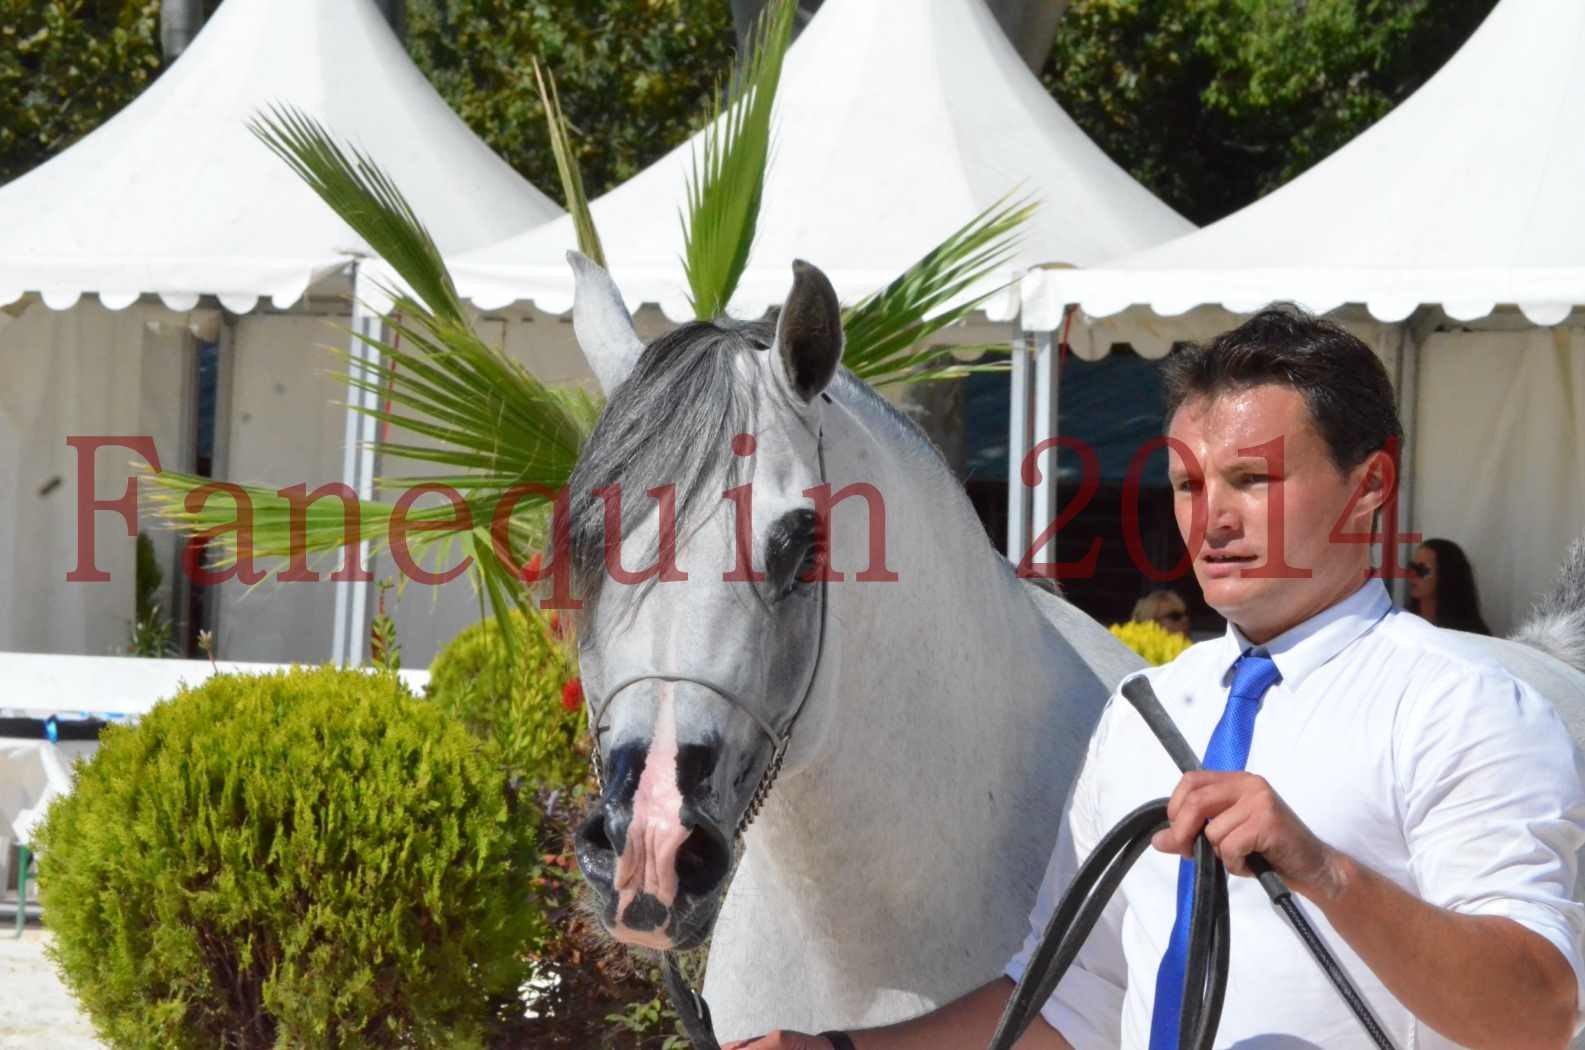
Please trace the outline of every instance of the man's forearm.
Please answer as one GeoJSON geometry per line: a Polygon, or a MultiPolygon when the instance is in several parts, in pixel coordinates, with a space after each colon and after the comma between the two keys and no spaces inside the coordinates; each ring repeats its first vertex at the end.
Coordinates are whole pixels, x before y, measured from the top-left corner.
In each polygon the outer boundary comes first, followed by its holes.
{"type": "Polygon", "coordinates": [[[1462,1046],[1561,1050],[1570,1039],[1575,1015],[1575,978],[1567,961],[1547,940],[1504,917],[1460,915],[1419,900],[1389,880],[1344,854],[1336,854],[1326,886],[1301,888],[1372,971],[1413,1015],[1462,1046]]]}
{"type": "MultiPolygon", "coordinates": [[[[849,1033],[856,1050],[971,1050],[988,1045],[1014,988],[1013,982],[1004,976],[924,1016],[884,1027],[849,1033]]],[[[1038,1016],[1027,1033],[1015,1046],[1020,1050],[1072,1050],[1071,1046],[1038,1016]]]]}

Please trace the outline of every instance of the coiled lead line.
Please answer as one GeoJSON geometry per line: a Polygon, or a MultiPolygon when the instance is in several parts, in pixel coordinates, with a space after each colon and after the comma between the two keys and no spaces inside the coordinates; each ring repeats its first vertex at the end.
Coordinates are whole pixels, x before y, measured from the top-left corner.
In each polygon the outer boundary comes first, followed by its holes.
{"type": "MultiPolygon", "coordinates": [[[[1111,829],[1085,861],[1051,917],[1004,1012],[990,1045],[991,1050],[1012,1050],[1069,968],[1123,879],[1148,846],[1153,835],[1168,824],[1166,799],[1159,799],[1138,807],[1111,829]]],[[[1179,1046],[1185,1050],[1209,1050],[1215,1039],[1225,995],[1229,961],[1229,916],[1225,867],[1202,834],[1195,842],[1195,874],[1179,1046]]]]}
{"type": "MultiPolygon", "coordinates": [[[[1111,830],[1083,865],[1051,918],[1004,1012],[990,1046],[992,1050],[1011,1050],[1059,983],[1125,875],[1145,849],[1152,835],[1167,824],[1165,799],[1138,807],[1111,830]]],[[[1224,1000],[1228,966],[1228,902],[1226,870],[1203,834],[1195,840],[1195,878],[1184,998],[1179,1030],[1179,1050],[1210,1050],[1214,1041],[1224,1000]]],[[[1353,982],[1304,915],[1289,888],[1260,854],[1249,854],[1247,865],[1378,1050],[1394,1050],[1394,1044],[1353,982]]],[[[1202,770],[1201,762],[1168,716],[1144,675],[1135,675],[1120,688],[1184,774],[1202,770]]]]}

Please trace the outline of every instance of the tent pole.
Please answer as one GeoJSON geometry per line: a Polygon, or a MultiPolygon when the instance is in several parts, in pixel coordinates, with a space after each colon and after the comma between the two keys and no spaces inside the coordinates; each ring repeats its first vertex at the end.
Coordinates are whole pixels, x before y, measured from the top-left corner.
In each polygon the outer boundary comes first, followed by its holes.
{"type": "MultiPolygon", "coordinates": [[[[379,408],[378,393],[360,388],[354,381],[379,362],[379,352],[363,340],[383,338],[383,319],[366,305],[371,297],[364,268],[355,260],[352,267],[353,298],[347,407],[344,430],[343,481],[362,500],[372,499],[377,421],[365,411],[379,408]]],[[[331,663],[343,666],[357,666],[363,662],[370,582],[340,580],[336,581],[331,663]]],[[[370,552],[367,540],[359,543],[356,555],[358,565],[367,568],[370,552]]]]}
{"type": "MultiPolygon", "coordinates": [[[[1399,473],[1397,497],[1396,531],[1401,537],[1414,531],[1414,482],[1413,461],[1417,445],[1417,417],[1419,360],[1424,322],[1421,318],[1423,307],[1402,324],[1396,370],[1398,411],[1404,435],[1399,454],[1399,473]]],[[[1407,574],[1401,571],[1391,583],[1391,590],[1395,603],[1401,607],[1407,601],[1407,574]]],[[[1410,557],[1400,546],[1400,556],[1395,560],[1400,570],[1410,557]]]]}
{"type": "Polygon", "coordinates": [[[1028,349],[1028,337],[1022,326],[1021,318],[1015,319],[1011,343],[1010,374],[1011,383],[1009,417],[1007,522],[1006,557],[1017,566],[1030,541],[1029,521],[1032,495],[1021,479],[1021,468],[1029,448],[1029,404],[1031,364],[1028,349]]]}
{"type": "MultiPolygon", "coordinates": [[[[236,315],[221,307],[219,329],[216,341],[216,361],[214,423],[209,471],[209,478],[230,478],[229,459],[232,429],[237,326],[236,315]]],[[[225,652],[229,641],[219,588],[211,588],[204,598],[201,622],[194,624],[189,621],[193,582],[180,568],[182,552],[187,542],[186,537],[176,535],[176,562],[178,569],[173,578],[173,602],[184,638],[196,640],[198,630],[207,630],[215,638],[216,652],[225,652]]],[[[191,458],[184,455],[184,468],[196,473],[196,448],[191,458]]],[[[194,380],[189,398],[196,414],[197,384],[194,380]]],[[[194,432],[185,420],[184,433],[194,432]]],[[[196,381],[196,365],[191,372],[196,381]]]]}
{"type": "MultiPolygon", "coordinates": [[[[1034,401],[1031,440],[1031,449],[1058,434],[1058,385],[1060,377],[1051,331],[1036,332],[1034,354],[1034,401]]],[[[1037,536],[1055,521],[1057,500],[1057,449],[1053,448],[1039,457],[1043,462],[1039,481],[1034,488],[1031,510],[1031,530],[1037,536]]],[[[1045,545],[1046,560],[1056,562],[1057,538],[1054,530],[1045,545]]],[[[1042,552],[1031,550],[1031,561],[1039,560],[1042,552]]]]}

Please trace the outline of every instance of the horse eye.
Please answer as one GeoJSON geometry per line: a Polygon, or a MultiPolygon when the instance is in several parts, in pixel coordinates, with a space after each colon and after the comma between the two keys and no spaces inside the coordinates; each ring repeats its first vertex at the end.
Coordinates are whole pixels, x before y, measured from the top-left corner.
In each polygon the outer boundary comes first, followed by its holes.
{"type": "Polygon", "coordinates": [[[774,600],[780,600],[808,586],[824,550],[824,536],[818,516],[807,507],[784,514],[772,527],[767,542],[765,559],[767,573],[778,588],[774,600]]]}
{"type": "Polygon", "coordinates": [[[811,573],[814,562],[814,548],[812,544],[804,554],[795,570],[787,575],[786,579],[778,594],[778,598],[785,598],[807,586],[807,576],[811,573]]]}
{"type": "Polygon", "coordinates": [[[820,554],[820,547],[818,542],[811,542],[801,561],[797,572],[794,577],[797,582],[802,583],[812,582],[811,578],[818,566],[820,554]]]}
{"type": "Polygon", "coordinates": [[[816,581],[815,576],[826,556],[826,541],[822,532],[817,527],[812,530],[797,569],[789,577],[780,596],[785,597],[799,590],[806,589],[816,581]]]}

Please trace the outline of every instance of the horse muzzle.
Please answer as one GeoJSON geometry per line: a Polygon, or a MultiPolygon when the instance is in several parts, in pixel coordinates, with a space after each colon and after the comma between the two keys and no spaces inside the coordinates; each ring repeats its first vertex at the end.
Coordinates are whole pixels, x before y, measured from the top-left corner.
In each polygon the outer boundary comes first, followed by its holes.
{"type": "Polygon", "coordinates": [[[675,756],[650,755],[635,785],[630,777],[616,780],[574,835],[578,862],[599,903],[599,912],[609,932],[619,941],[661,950],[688,948],[705,939],[718,910],[732,862],[732,843],[718,824],[700,811],[677,789],[675,756]]]}

